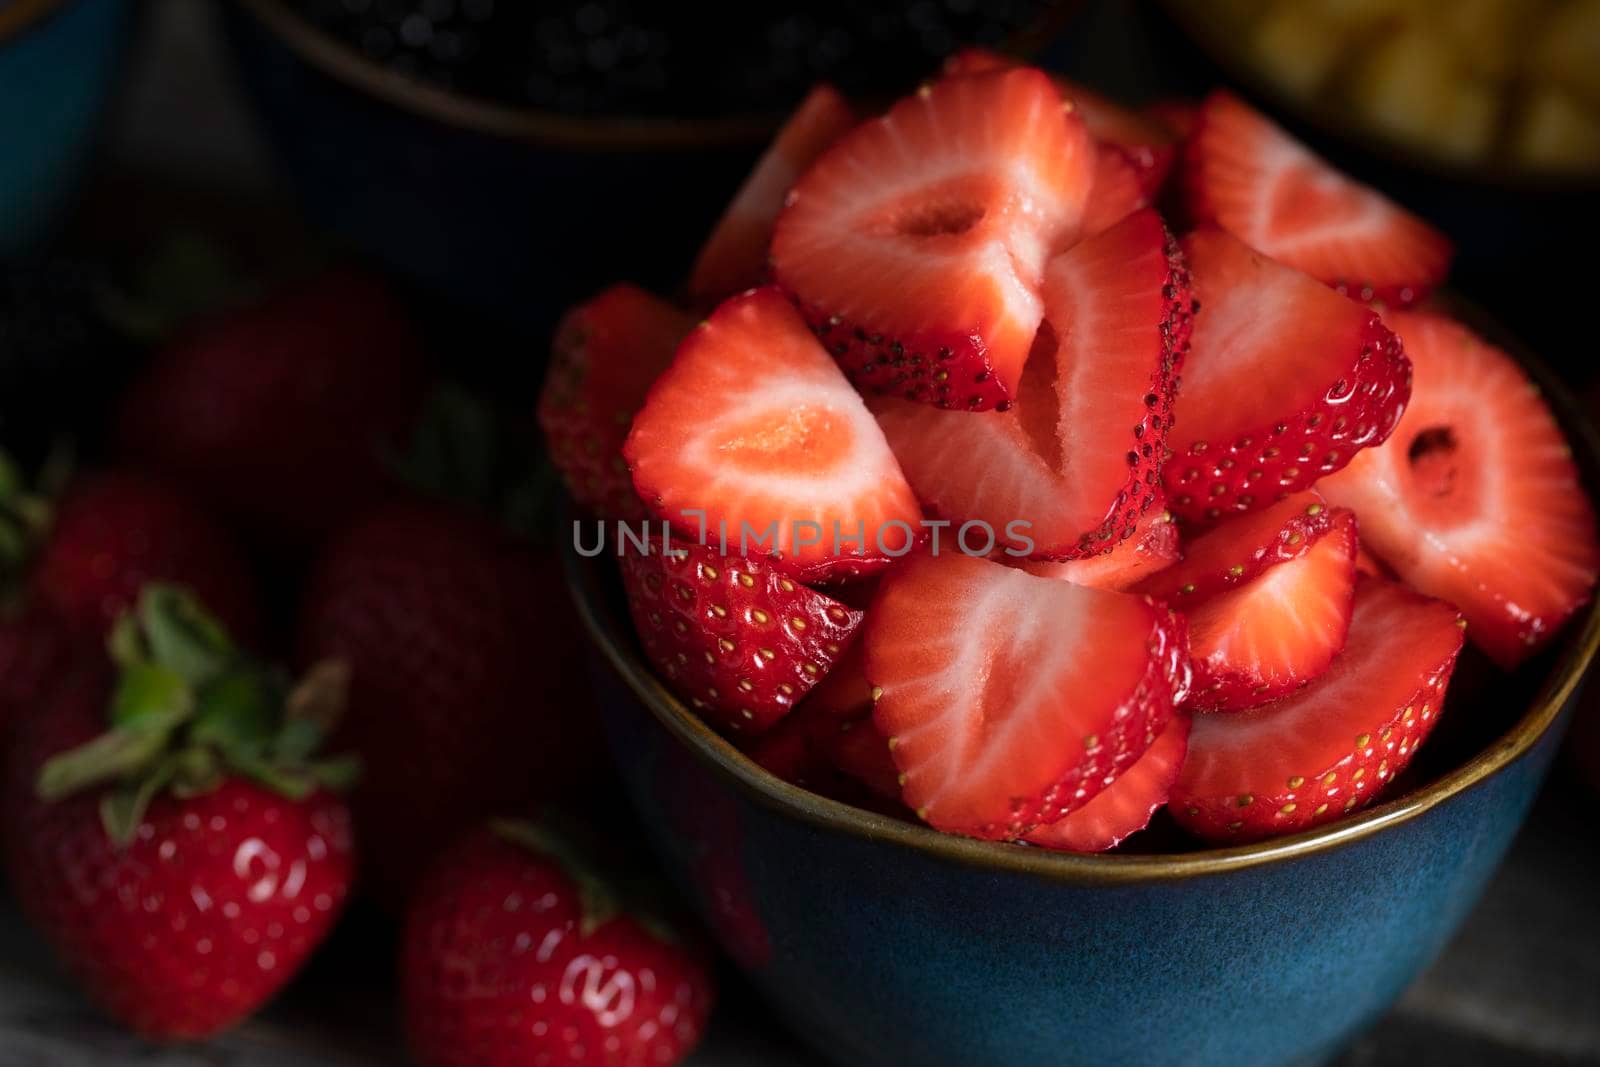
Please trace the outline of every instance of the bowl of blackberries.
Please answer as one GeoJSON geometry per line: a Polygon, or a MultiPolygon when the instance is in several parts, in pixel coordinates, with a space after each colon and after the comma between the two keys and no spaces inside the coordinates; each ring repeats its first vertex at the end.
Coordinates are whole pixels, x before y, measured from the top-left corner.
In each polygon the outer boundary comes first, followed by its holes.
{"type": "Polygon", "coordinates": [[[312,219],[358,248],[468,304],[534,330],[547,330],[560,308],[605,283],[622,248],[641,283],[671,290],[681,267],[781,120],[815,82],[826,81],[850,97],[870,101],[936,71],[942,56],[975,43],[1026,54],[1046,43],[1077,5],[1069,0],[859,0],[853,3],[651,4],[601,0],[235,0],[226,6],[229,32],[246,85],[312,219]]]}

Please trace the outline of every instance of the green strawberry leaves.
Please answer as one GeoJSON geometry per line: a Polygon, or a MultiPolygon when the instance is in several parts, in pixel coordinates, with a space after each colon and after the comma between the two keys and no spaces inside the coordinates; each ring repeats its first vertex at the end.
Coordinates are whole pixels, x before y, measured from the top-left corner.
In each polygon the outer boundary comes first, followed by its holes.
{"type": "Polygon", "coordinates": [[[108,710],[109,729],[95,739],[50,759],[41,770],[35,788],[42,800],[55,801],[95,787],[107,787],[100,800],[101,819],[110,838],[120,846],[131,840],[151,801],[165,790],[181,797],[209,792],[230,776],[246,777],[290,799],[301,799],[319,788],[343,790],[354,785],[360,767],[352,758],[324,759],[317,754],[343,713],[349,681],[348,667],[332,662],[316,664],[298,684],[237,649],[219,623],[187,592],[171,585],[151,584],[143,589],[136,607],[116,622],[108,640],[108,654],[119,670],[108,710]]]}

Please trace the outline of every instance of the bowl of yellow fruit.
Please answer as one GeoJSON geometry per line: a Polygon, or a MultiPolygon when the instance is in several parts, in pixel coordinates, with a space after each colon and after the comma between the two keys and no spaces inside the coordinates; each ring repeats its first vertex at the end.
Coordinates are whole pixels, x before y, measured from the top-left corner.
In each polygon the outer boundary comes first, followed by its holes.
{"type": "Polygon", "coordinates": [[[1233,78],[1310,126],[1447,177],[1535,186],[1569,184],[1600,186],[1600,0],[1168,0],[1166,7],[1191,38],[1233,78]]]}

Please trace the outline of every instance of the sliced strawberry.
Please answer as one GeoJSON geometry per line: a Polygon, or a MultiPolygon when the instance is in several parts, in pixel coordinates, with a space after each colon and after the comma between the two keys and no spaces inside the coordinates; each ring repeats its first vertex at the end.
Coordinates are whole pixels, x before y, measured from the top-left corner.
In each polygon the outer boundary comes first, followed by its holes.
{"type": "Polygon", "coordinates": [[[1182,619],[1144,598],[1044,579],[981,558],[951,554],[916,556],[886,574],[863,631],[868,675],[878,688],[873,722],[888,741],[902,780],[902,798],[925,821],[942,830],[993,839],[1014,839],[1077,809],[1137,759],[1165,724],[1188,686],[1182,619]]]}
{"type": "Polygon", "coordinates": [[[1345,643],[1351,615],[1355,580],[1356,523],[1354,515],[1346,509],[1332,509],[1334,525],[1297,558],[1271,567],[1246,584],[1201,601],[1180,598],[1189,626],[1194,679],[1188,706],[1193,711],[1234,711],[1259,705],[1291,693],[1326,671],[1345,643]]]}
{"type": "Polygon", "coordinates": [[[806,708],[839,723],[854,721],[870,716],[872,709],[871,683],[867,679],[863,644],[859,641],[851,643],[829,673],[816,686],[806,698],[806,708]]]}
{"type": "Polygon", "coordinates": [[[1184,239],[1199,308],[1174,429],[1167,440],[1172,455],[1164,470],[1170,506],[1181,519],[1212,521],[1227,513],[1263,507],[1345,466],[1358,450],[1382,443],[1392,432],[1410,394],[1410,365],[1399,341],[1372,310],[1338,295],[1301,273],[1270,260],[1222,230],[1207,227],[1184,239]]]}
{"type": "Polygon", "coordinates": [[[896,802],[900,800],[899,770],[894,762],[887,741],[869,718],[844,723],[822,739],[822,749],[832,767],[863,785],[879,797],[896,802]]]}
{"type": "Polygon", "coordinates": [[[1012,412],[979,414],[931,411],[903,401],[884,400],[873,405],[881,426],[917,495],[940,515],[956,523],[983,522],[997,532],[1017,529],[1034,543],[1030,554],[1053,559],[1096,556],[1129,536],[1155,503],[1178,366],[1187,350],[1190,322],[1187,273],[1158,215],[1148,210],[1136,213],[1103,234],[1085,240],[1051,262],[1043,287],[1051,320],[1024,373],[1024,391],[1012,412]]]}
{"type": "Polygon", "coordinates": [[[1358,574],[1376,578],[1382,578],[1390,580],[1397,580],[1393,570],[1371,553],[1364,541],[1358,543],[1355,561],[1355,567],[1358,574]]]}
{"type": "Polygon", "coordinates": [[[1415,368],[1414,395],[1395,435],[1382,447],[1363,452],[1344,470],[1318,484],[1331,500],[1354,508],[1360,517],[1363,540],[1410,585],[1459,605],[1470,624],[1468,636],[1505,667],[1514,666],[1547,640],[1589,599],[1600,562],[1593,508],[1584,491],[1568,445],[1551,412],[1516,361],[1461,326],[1436,314],[1393,312],[1385,317],[1404,339],[1415,368]]]}
{"type": "Polygon", "coordinates": [[[1213,841],[1245,841],[1304,829],[1335,819],[1370,800],[1407,765],[1437,720],[1462,641],[1460,618],[1453,608],[1394,583],[1365,578],[1358,584],[1346,648],[1323,676],[1292,697],[1235,714],[1197,716],[1190,735],[1188,755],[1169,803],[1174,817],[1191,832],[1213,841]]]}
{"type": "MultiPolygon", "coordinates": [[[[1101,144],[1115,149],[1137,176],[1142,194],[1152,195],[1161,187],[1175,160],[1178,135],[1158,118],[1127,108],[1103,95],[1058,75],[1052,78],[1063,98],[1071,102],[1084,121],[1090,135],[1101,144]]],[[[965,48],[947,57],[944,67],[946,74],[957,75],[1016,68],[1019,61],[981,48],[965,48]]]]}
{"type": "Polygon", "coordinates": [[[857,118],[848,102],[833,87],[824,84],[815,86],[781,128],[772,143],[745,180],[697,256],[688,285],[689,296],[706,308],[739,291],[762,284],[774,226],[790,187],[818,157],[854,125],[857,118]]]}
{"type": "Polygon", "coordinates": [[[771,254],[775,277],[795,298],[829,349],[863,390],[892,393],[950,408],[980,410],[1002,406],[1015,396],[1022,367],[1044,312],[1038,290],[1049,255],[1077,234],[1092,182],[1095,153],[1081,119],[1066,110],[1046,75],[1031,69],[944,79],[897,103],[885,116],[861,125],[828,150],[795,186],[777,223],[771,254]]]}
{"type": "Polygon", "coordinates": [[[860,398],[784,296],[770,286],[730,299],[687,337],[636,418],[624,449],[638,492],[660,517],[694,528],[703,518],[705,538],[736,552],[770,551],[784,556],[784,565],[806,581],[863,572],[886,565],[910,540],[922,513],[880,430],[860,398]]]}
{"type": "Polygon", "coordinates": [[[1259,511],[1235,517],[1199,534],[1186,544],[1182,561],[1137,585],[1136,591],[1160,599],[1169,600],[1182,610],[1227,590],[1245,585],[1273,565],[1301,557],[1320,536],[1332,529],[1335,517],[1319,493],[1305,490],[1259,511]]]}
{"type": "Polygon", "coordinates": [[[1453,247],[1444,236],[1373,189],[1344,176],[1236,96],[1219,89],[1204,101],[1185,155],[1185,185],[1190,213],[1198,221],[1213,220],[1258,251],[1359,299],[1406,305],[1422,297],[1446,276],[1453,247]]]}
{"type": "Polygon", "coordinates": [[[1182,556],[1177,525],[1158,493],[1155,504],[1139,518],[1132,535],[1096,555],[1069,561],[1028,561],[1022,568],[1033,574],[1109,590],[1125,591],[1151,576],[1175,564],[1182,556]]]}
{"type": "Polygon", "coordinates": [[[717,729],[736,734],[758,734],[783,718],[841,657],[863,615],[791,579],[760,558],[724,557],[709,547],[677,539],[666,552],[659,542],[640,553],[631,543],[621,559],[623,581],[634,623],[647,657],[669,686],[717,729]]]}
{"type": "Polygon", "coordinates": [[[670,363],[677,346],[694,322],[674,307],[634,285],[617,284],[567,313],[557,330],[538,406],[538,420],[547,440],[550,455],[575,502],[600,517],[634,520],[645,516],[621,453],[633,416],[642,405],[651,383],[670,363]]]}
{"type": "Polygon", "coordinates": [[[1082,226],[1083,235],[1090,236],[1101,233],[1134,212],[1149,205],[1149,194],[1143,184],[1139,173],[1123,152],[1112,146],[1101,145],[1097,147],[1095,175],[1082,226]]]}
{"type": "Polygon", "coordinates": [[[1167,802],[1171,788],[1177,779],[1187,751],[1190,716],[1176,713],[1144,752],[1127,770],[1077,810],[1058,821],[1038,828],[1024,838],[1029,843],[1056,850],[1080,852],[1099,852],[1111,849],[1136,832],[1146,827],[1154,813],[1167,802]]]}

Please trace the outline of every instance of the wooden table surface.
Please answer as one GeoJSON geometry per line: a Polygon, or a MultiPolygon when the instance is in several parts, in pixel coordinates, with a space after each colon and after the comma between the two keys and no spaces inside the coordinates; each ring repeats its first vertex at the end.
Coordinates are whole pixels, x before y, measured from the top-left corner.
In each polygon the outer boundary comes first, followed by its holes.
{"type": "MultiPolygon", "coordinates": [[[[1592,818],[1600,797],[1563,778],[1549,789],[1478,908],[1435,966],[1407,993],[1393,1013],[1346,1054],[1339,1067],[1600,1063],[1600,873],[1592,818]]],[[[316,961],[267,1013],[205,1047],[152,1049],[101,1020],[54,970],[47,953],[0,891],[0,1067],[45,1067],[127,1063],[163,1067],[349,1067],[400,1063],[392,991],[381,977],[391,971],[392,932],[372,916],[355,914],[316,961]]],[[[219,50],[209,0],[159,0],[149,5],[147,24],[111,123],[105,169],[176,189],[209,188],[215,197],[276,203],[282,186],[270,155],[259,139],[219,50]]],[[[692,1067],[762,1064],[800,1067],[821,1062],[784,1034],[731,971],[723,975],[724,1000],[705,1046],[691,1061],[692,1067]]],[[[186,194],[168,200],[193,204],[186,194]]]]}

